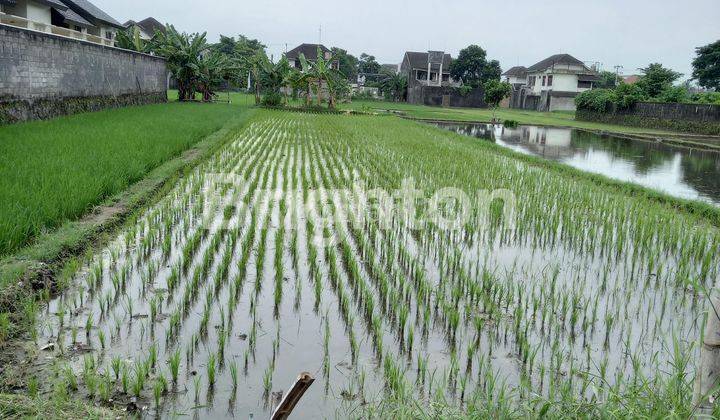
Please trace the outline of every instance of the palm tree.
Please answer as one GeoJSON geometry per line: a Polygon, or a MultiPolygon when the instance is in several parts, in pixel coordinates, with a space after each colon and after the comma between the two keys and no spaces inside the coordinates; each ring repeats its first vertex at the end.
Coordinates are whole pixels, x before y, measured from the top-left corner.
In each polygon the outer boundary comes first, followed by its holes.
{"type": "Polygon", "coordinates": [[[403,75],[397,74],[392,74],[394,75],[389,75],[382,80],[380,84],[380,87],[384,94],[388,94],[394,101],[398,101],[402,100],[405,94],[407,87],[407,79],[403,75]]]}

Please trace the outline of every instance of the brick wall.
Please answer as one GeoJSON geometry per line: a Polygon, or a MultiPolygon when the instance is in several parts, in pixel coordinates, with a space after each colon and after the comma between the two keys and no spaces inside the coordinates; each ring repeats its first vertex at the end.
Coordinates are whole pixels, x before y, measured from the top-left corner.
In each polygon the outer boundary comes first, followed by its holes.
{"type": "Polygon", "coordinates": [[[154,102],[166,100],[167,76],[166,62],[162,58],[28,30],[0,24],[0,122],[14,122],[111,107],[154,102]]]}

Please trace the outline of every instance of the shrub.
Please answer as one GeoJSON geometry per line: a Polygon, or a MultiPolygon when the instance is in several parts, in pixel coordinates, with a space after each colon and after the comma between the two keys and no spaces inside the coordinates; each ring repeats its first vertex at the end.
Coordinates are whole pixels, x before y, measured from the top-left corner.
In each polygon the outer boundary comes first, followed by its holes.
{"type": "Polygon", "coordinates": [[[278,92],[271,91],[264,94],[261,103],[263,106],[274,107],[282,106],[284,101],[283,100],[283,95],[278,92]]]}
{"type": "Polygon", "coordinates": [[[587,91],[581,93],[575,98],[575,102],[578,109],[583,110],[587,110],[599,112],[606,112],[611,110],[614,103],[614,94],[613,90],[607,89],[595,89],[587,91]]]}
{"type": "Polygon", "coordinates": [[[670,103],[678,103],[689,102],[690,99],[690,95],[686,87],[682,86],[675,86],[669,88],[665,90],[656,98],[659,102],[670,103]]]}
{"type": "Polygon", "coordinates": [[[703,104],[713,104],[720,105],[720,92],[705,92],[701,93],[698,93],[692,96],[692,101],[703,104]]]}
{"type": "Polygon", "coordinates": [[[646,99],[645,95],[640,87],[634,84],[622,83],[616,87],[613,92],[613,104],[619,109],[628,109],[638,102],[646,99]]]}

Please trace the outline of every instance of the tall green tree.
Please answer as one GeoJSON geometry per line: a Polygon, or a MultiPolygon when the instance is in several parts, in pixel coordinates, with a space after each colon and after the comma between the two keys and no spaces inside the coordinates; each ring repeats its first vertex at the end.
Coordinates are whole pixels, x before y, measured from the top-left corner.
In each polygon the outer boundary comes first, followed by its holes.
{"type": "Polygon", "coordinates": [[[149,52],[149,43],[145,42],[140,36],[140,30],[135,26],[131,26],[131,27],[117,32],[115,43],[118,48],[141,52],[149,52]]]}
{"type": "Polygon", "coordinates": [[[599,74],[599,80],[594,83],[594,88],[603,89],[614,89],[617,85],[617,74],[613,72],[607,71],[601,71],[599,74]]]}
{"type": "Polygon", "coordinates": [[[358,67],[358,72],[362,74],[362,73],[367,74],[379,74],[381,66],[376,60],[374,56],[366,54],[367,53],[362,53],[359,58],[358,67]]]}
{"type": "Polygon", "coordinates": [[[474,87],[478,87],[483,86],[488,80],[499,80],[501,73],[499,62],[496,60],[487,61],[487,54],[485,50],[477,45],[471,45],[461,50],[457,58],[452,63],[450,67],[450,73],[454,80],[462,80],[464,84],[474,87]]]}
{"type": "Polygon", "coordinates": [[[395,101],[401,101],[405,99],[407,87],[407,79],[404,75],[398,74],[389,74],[380,82],[380,90],[386,98],[395,101]]]}
{"type": "Polygon", "coordinates": [[[664,91],[672,87],[673,83],[681,77],[683,73],[679,73],[665,67],[659,63],[650,63],[647,67],[639,69],[643,74],[637,84],[643,91],[648,98],[656,98],[664,91]]]}
{"type": "Polygon", "coordinates": [[[693,61],[693,70],[692,77],[697,80],[699,85],[705,88],[710,89],[720,90],[720,40],[696,49],[697,56],[693,61]]]}
{"type": "Polygon", "coordinates": [[[346,79],[351,81],[356,80],[358,72],[358,59],[354,56],[350,54],[345,50],[340,48],[335,47],[331,49],[333,57],[338,61],[339,65],[339,71],[344,75],[346,79]]]}

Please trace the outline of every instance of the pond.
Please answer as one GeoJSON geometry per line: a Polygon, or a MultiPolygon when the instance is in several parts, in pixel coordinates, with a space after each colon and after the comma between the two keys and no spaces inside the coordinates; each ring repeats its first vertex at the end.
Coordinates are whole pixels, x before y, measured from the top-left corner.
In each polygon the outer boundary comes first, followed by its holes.
{"type": "Polygon", "coordinates": [[[461,134],[492,141],[499,145],[520,152],[564,163],[581,170],[602,175],[622,181],[631,182],[670,194],[680,198],[704,201],[720,206],[720,153],[675,146],[659,142],[636,140],[612,136],[605,136],[581,130],[532,126],[519,126],[515,128],[474,123],[446,123],[434,122],[433,125],[461,134]]]}

